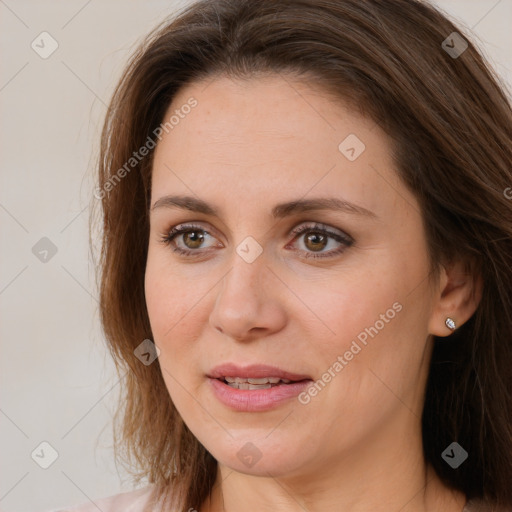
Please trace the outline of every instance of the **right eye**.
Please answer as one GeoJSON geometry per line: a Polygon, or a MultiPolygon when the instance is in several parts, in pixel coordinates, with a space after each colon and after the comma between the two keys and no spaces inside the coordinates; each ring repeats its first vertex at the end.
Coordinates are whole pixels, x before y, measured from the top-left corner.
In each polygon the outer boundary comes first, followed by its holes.
{"type": "Polygon", "coordinates": [[[210,233],[200,226],[192,224],[182,224],[172,228],[167,232],[163,234],[160,240],[166,245],[173,247],[173,252],[186,256],[193,256],[198,255],[200,246],[205,241],[205,237],[212,237],[210,233]],[[182,244],[186,244],[184,248],[176,244],[175,239],[181,240],[182,244]]]}

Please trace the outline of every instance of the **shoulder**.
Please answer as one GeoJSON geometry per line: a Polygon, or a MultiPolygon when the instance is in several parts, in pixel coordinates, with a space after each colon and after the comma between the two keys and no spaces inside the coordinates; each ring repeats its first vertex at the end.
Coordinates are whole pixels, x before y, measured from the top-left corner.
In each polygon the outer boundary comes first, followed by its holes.
{"type": "Polygon", "coordinates": [[[124,492],[107,497],[96,499],[66,508],[48,512],[98,512],[99,509],[103,512],[142,512],[144,506],[148,503],[154,488],[153,484],[133,491],[124,492]]]}
{"type": "Polygon", "coordinates": [[[506,508],[498,507],[486,504],[482,500],[478,499],[471,499],[466,505],[463,512],[512,512],[512,508],[506,508]]]}

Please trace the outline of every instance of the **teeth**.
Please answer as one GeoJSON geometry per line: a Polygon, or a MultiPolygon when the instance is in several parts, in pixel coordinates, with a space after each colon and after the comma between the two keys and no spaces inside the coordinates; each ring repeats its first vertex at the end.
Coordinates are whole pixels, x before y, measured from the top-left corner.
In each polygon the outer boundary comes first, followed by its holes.
{"type": "Polygon", "coordinates": [[[281,379],[276,377],[264,378],[251,378],[229,377],[224,377],[225,380],[230,383],[235,383],[233,382],[239,383],[262,384],[268,384],[266,383],[276,384],[280,382],[286,383],[290,383],[291,381],[287,379],[281,379]]]}
{"type": "Polygon", "coordinates": [[[276,384],[273,385],[269,383],[265,384],[251,384],[247,382],[235,383],[237,382],[231,382],[233,383],[228,383],[229,386],[236,389],[245,390],[252,390],[267,389],[272,387],[276,385],[276,384]]]}
{"type": "Polygon", "coordinates": [[[291,382],[291,380],[285,379],[281,379],[276,377],[264,378],[251,378],[229,377],[225,377],[224,379],[230,387],[237,389],[250,390],[263,389],[267,389],[281,383],[287,384],[291,382]]]}
{"type": "Polygon", "coordinates": [[[278,378],[248,378],[247,381],[251,384],[264,384],[271,383],[276,384],[278,383],[280,379],[278,378]]]}

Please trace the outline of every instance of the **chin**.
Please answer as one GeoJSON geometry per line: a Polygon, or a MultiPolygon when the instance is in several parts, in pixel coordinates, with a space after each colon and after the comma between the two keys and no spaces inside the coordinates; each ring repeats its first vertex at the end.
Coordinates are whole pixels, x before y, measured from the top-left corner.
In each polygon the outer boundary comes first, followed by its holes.
{"type": "Polygon", "coordinates": [[[240,438],[227,446],[221,447],[217,446],[214,450],[209,450],[219,463],[237,472],[249,475],[268,477],[290,476],[299,473],[301,468],[307,465],[306,455],[302,449],[303,443],[297,442],[287,444],[286,440],[281,441],[278,437],[271,442],[263,437],[269,433],[265,433],[254,440],[241,441],[240,438]]]}
{"type": "Polygon", "coordinates": [[[242,462],[235,457],[224,461],[218,461],[232,470],[243,474],[261,477],[281,477],[290,475],[294,473],[298,470],[296,461],[279,461],[269,458],[266,460],[261,459],[251,467],[242,462]]]}

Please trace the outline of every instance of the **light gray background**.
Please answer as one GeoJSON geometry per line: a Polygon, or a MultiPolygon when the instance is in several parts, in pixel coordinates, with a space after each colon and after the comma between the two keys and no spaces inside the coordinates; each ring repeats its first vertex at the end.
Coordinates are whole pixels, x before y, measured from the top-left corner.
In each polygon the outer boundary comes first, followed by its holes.
{"type": "MultiPolygon", "coordinates": [[[[65,507],[131,489],[129,479],[114,463],[112,451],[111,417],[120,386],[103,341],[98,319],[97,297],[88,245],[88,219],[93,186],[93,167],[97,153],[99,130],[112,90],[130,54],[145,34],[159,22],[189,2],[100,0],[44,1],[0,0],[1,72],[0,76],[1,162],[0,215],[1,239],[0,299],[2,315],[0,327],[2,345],[0,423],[1,434],[0,507],[4,511],[23,512],[65,507]],[[43,440],[51,444],[60,455],[48,469],[41,469],[30,456],[43,440]],[[51,56],[43,60],[30,46],[42,31],[50,33],[60,46],[51,56]],[[44,264],[32,253],[32,248],[42,237],[50,238],[58,252],[44,264]]],[[[473,34],[473,38],[506,83],[512,83],[512,0],[440,0],[435,3],[473,34]]],[[[44,458],[50,453],[43,448],[44,458]]]]}

